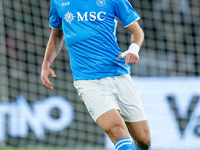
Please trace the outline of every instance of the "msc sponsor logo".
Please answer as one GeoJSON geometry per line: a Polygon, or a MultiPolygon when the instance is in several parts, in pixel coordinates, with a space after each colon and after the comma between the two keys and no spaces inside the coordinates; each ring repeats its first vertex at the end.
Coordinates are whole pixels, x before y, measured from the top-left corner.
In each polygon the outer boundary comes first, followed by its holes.
{"type": "Polygon", "coordinates": [[[98,12],[85,12],[84,14],[79,12],[76,12],[76,16],[70,12],[69,11],[65,14],[64,18],[67,22],[71,24],[72,21],[73,23],[73,20],[82,21],[94,21],[96,20],[103,21],[105,20],[106,12],[103,12],[103,11],[96,13],[98,12]]]}
{"type": "Polygon", "coordinates": [[[74,19],[75,16],[71,13],[69,11],[65,14],[64,18],[67,22],[71,24],[71,23],[74,19]]]}

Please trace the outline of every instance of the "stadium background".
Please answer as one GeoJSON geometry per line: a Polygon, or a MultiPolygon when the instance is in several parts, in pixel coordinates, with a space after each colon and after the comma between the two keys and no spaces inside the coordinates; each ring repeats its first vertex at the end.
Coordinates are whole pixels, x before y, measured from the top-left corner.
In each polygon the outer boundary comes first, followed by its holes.
{"type": "MultiPolygon", "coordinates": [[[[51,96],[59,96],[67,99],[73,108],[73,119],[69,126],[59,131],[45,129],[44,138],[39,138],[35,134],[33,127],[29,121],[27,121],[27,130],[28,134],[22,135],[13,135],[11,129],[16,128],[17,125],[12,123],[10,118],[12,113],[7,110],[0,109],[1,136],[0,149],[5,149],[8,147],[26,147],[31,147],[36,148],[40,147],[63,148],[78,148],[82,149],[93,148],[103,148],[105,144],[105,136],[99,127],[95,125],[77,94],[73,85],[73,80],[70,67],[67,49],[64,44],[61,52],[55,61],[52,67],[57,75],[57,79],[50,78],[55,88],[54,90],[49,90],[42,85],[40,81],[40,71],[45,49],[50,33],[50,29],[48,25],[50,4],[50,0],[0,0],[0,104],[3,109],[5,104],[17,104],[17,96],[23,96],[27,107],[31,108],[32,116],[35,112],[32,107],[35,102],[40,102],[51,96]]],[[[139,22],[145,33],[145,40],[140,53],[140,62],[136,65],[132,65],[132,76],[145,77],[187,77],[185,79],[193,77],[199,81],[200,69],[200,0],[129,0],[141,17],[139,22]]],[[[130,43],[130,31],[125,29],[120,22],[117,29],[117,34],[119,45],[122,50],[126,50],[130,43]]],[[[62,114],[56,106],[49,112],[51,117],[56,120],[62,114]]],[[[181,131],[189,119],[176,118],[179,120],[181,131]]],[[[198,97],[200,93],[200,86],[189,87],[190,89],[197,87],[197,98],[194,104],[198,103],[198,97]]],[[[189,107],[188,113],[193,112],[194,107],[189,107]]],[[[157,150],[165,149],[163,146],[157,150]]],[[[200,135],[196,138],[200,141],[200,135]]],[[[172,145],[172,149],[176,150],[172,145]]],[[[195,148],[200,150],[200,147],[195,148]]],[[[8,107],[11,109],[15,107],[8,107]]],[[[166,134],[164,136],[171,136],[166,134]]]]}

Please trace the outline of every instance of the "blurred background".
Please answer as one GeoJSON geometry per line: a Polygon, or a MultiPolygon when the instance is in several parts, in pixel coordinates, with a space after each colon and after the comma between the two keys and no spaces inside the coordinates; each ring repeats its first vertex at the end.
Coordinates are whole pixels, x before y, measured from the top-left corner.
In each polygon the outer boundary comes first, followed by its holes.
{"type": "MultiPolygon", "coordinates": [[[[50,28],[48,24],[49,18],[50,0],[0,0],[0,149],[5,149],[9,147],[18,148],[36,148],[43,149],[43,147],[49,148],[94,149],[113,149],[112,145],[100,128],[95,124],[89,115],[83,103],[79,98],[73,85],[73,80],[66,46],[64,45],[59,55],[56,59],[52,67],[57,75],[57,79],[49,78],[54,85],[54,90],[49,90],[42,85],[40,81],[40,72],[46,45],[50,34],[50,28]]],[[[138,64],[132,66],[132,76],[145,108],[149,122],[152,138],[152,150],[200,150],[200,84],[200,0],[130,0],[131,4],[141,17],[139,23],[143,29],[145,34],[145,40],[140,52],[140,59],[138,64]]],[[[117,36],[119,45],[122,50],[126,50],[130,44],[130,31],[125,29],[120,22],[117,29],[117,36]]]]}

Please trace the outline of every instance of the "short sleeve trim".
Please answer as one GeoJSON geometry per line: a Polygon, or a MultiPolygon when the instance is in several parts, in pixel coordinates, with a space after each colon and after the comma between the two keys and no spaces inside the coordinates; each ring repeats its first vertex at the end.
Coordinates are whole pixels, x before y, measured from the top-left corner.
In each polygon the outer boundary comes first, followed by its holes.
{"type": "Polygon", "coordinates": [[[61,28],[57,28],[53,27],[49,24],[49,28],[50,27],[54,29],[58,29],[62,30],[62,26],[61,28]]]}
{"type": "Polygon", "coordinates": [[[132,24],[133,23],[141,19],[140,18],[140,17],[136,19],[129,24],[123,27],[125,27],[126,28],[132,24]]]}

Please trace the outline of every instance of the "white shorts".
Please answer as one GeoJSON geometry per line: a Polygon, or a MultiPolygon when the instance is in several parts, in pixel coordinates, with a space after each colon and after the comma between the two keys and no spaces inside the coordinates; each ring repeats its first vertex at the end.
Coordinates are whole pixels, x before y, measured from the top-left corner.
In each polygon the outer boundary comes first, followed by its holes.
{"type": "Polygon", "coordinates": [[[80,80],[74,81],[74,85],[78,92],[78,94],[81,99],[85,104],[92,118],[93,118],[95,122],[99,116],[112,109],[118,109],[120,114],[126,123],[127,122],[136,122],[140,121],[145,120],[147,119],[140,99],[137,93],[133,84],[133,82],[130,75],[129,74],[125,74],[125,75],[116,76],[112,77],[108,77],[100,79],[92,80],[80,80]]]}

